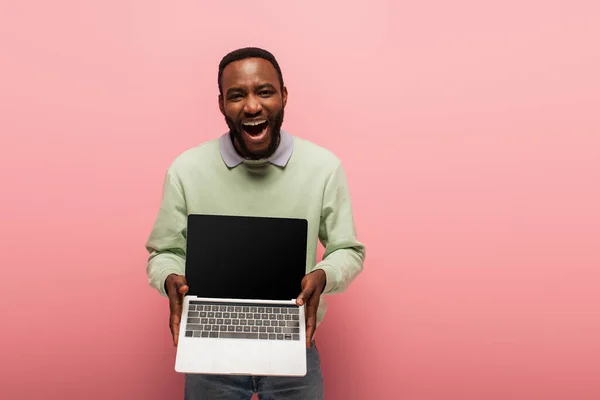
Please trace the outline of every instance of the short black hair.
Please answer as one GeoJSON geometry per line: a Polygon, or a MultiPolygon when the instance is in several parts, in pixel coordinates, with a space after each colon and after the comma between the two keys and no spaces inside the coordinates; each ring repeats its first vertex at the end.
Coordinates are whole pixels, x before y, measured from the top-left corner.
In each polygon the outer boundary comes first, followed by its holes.
{"type": "Polygon", "coordinates": [[[261,58],[267,60],[274,66],[279,78],[280,90],[283,90],[284,84],[281,69],[274,55],[268,51],[261,48],[253,47],[245,47],[232,51],[223,57],[219,65],[218,78],[219,93],[222,95],[222,87],[221,80],[223,72],[226,66],[233,62],[251,58],[261,58]]]}

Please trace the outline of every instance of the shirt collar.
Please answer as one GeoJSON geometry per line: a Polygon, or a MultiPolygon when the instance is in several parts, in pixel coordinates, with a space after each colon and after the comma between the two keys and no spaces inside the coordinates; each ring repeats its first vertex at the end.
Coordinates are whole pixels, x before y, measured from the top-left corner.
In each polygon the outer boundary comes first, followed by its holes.
{"type": "MultiPolygon", "coordinates": [[[[292,155],[294,142],[292,135],[282,130],[280,132],[280,142],[278,147],[274,153],[265,160],[275,165],[281,167],[285,167],[292,155]]],[[[242,163],[245,159],[238,154],[231,140],[229,132],[227,132],[220,137],[219,142],[219,148],[222,159],[229,168],[233,168],[242,163]]]]}

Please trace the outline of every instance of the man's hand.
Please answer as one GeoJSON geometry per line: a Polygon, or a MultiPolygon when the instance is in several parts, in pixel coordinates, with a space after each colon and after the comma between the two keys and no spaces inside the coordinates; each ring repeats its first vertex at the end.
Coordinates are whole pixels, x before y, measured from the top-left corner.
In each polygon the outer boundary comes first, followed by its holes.
{"type": "Polygon", "coordinates": [[[302,290],[296,301],[297,305],[300,306],[305,305],[306,327],[306,349],[310,348],[313,336],[316,329],[317,321],[317,311],[319,304],[321,295],[326,285],[326,275],[324,271],[320,269],[318,269],[304,276],[301,285],[302,290]]]}
{"type": "Polygon", "coordinates": [[[170,314],[170,329],[172,334],[174,346],[178,346],[178,340],[183,304],[183,297],[189,289],[184,275],[171,274],[167,278],[165,284],[169,300],[170,314]]]}

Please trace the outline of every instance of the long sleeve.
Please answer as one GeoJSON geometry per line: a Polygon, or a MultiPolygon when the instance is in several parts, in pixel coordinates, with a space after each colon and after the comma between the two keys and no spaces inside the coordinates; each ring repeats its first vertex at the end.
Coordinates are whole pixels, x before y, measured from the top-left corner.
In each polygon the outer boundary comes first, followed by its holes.
{"type": "Polygon", "coordinates": [[[161,206],[153,228],[147,241],[146,246],[149,256],[146,270],[150,286],[158,290],[161,295],[166,296],[164,284],[167,276],[173,273],[183,275],[185,271],[185,259],[187,215],[187,208],[182,189],[170,171],[167,171],[163,187],[161,206]]]}
{"type": "Polygon", "coordinates": [[[346,290],[350,284],[362,270],[366,252],[364,245],[358,241],[353,216],[350,195],[345,173],[340,163],[326,182],[323,199],[323,204],[320,223],[319,238],[325,249],[323,260],[316,265],[315,269],[325,270],[327,283],[323,294],[341,293],[346,290]]]}

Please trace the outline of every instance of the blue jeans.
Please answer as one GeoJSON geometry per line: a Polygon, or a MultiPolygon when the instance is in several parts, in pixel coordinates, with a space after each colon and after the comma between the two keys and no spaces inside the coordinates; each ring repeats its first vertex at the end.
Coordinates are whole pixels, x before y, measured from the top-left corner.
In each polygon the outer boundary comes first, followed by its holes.
{"type": "Polygon", "coordinates": [[[189,374],[185,378],[185,400],[250,400],[254,393],[257,393],[260,400],[322,400],[324,396],[323,380],[318,349],[313,341],[311,348],[307,350],[307,374],[303,377],[261,377],[189,374]]]}

